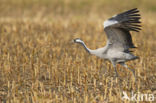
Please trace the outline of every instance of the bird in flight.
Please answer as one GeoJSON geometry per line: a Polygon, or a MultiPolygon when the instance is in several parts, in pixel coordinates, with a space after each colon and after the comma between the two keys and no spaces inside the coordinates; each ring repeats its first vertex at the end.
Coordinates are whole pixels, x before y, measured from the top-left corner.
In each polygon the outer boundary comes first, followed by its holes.
{"type": "Polygon", "coordinates": [[[128,49],[132,48],[136,48],[133,43],[130,31],[140,32],[138,31],[141,30],[140,20],[141,18],[139,12],[140,11],[136,8],[133,9],[129,10],[116,15],[112,17],[105,21],[104,22],[104,30],[106,34],[107,38],[107,41],[106,46],[93,50],[89,49],[85,44],[80,38],[77,38],[73,40],[74,43],[78,43],[82,45],[88,53],[92,54],[104,59],[109,60],[112,64],[116,74],[117,77],[118,75],[116,68],[116,65],[119,64],[128,69],[132,72],[135,77],[135,70],[132,69],[128,67],[125,63],[126,62],[132,60],[138,59],[139,58],[131,53],[133,52],[128,49]]]}

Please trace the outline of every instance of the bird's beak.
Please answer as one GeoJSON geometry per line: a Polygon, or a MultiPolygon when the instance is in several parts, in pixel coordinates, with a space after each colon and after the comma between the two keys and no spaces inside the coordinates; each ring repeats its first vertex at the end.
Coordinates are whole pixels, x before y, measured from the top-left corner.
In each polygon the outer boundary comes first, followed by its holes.
{"type": "Polygon", "coordinates": [[[74,40],[73,40],[70,42],[74,43],[74,40]]]}
{"type": "Polygon", "coordinates": [[[74,39],[70,42],[75,43],[75,40],[74,39]]]}

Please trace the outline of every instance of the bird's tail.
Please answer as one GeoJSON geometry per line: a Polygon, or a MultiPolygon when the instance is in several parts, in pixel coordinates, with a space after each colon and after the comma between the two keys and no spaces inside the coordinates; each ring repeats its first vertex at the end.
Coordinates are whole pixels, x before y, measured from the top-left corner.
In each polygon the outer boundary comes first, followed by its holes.
{"type": "Polygon", "coordinates": [[[132,60],[139,59],[141,59],[137,56],[134,56],[132,59],[132,60]]]}

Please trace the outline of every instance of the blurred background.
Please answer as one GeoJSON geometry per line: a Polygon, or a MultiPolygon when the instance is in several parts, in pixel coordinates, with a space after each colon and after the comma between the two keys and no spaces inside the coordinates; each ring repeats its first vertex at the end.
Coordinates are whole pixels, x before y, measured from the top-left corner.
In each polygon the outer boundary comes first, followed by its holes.
{"type": "Polygon", "coordinates": [[[60,18],[64,18],[64,20],[74,18],[80,18],[78,17],[87,18],[92,18],[93,14],[95,16],[98,16],[98,18],[103,18],[103,16],[108,15],[112,15],[117,13],[118,12],[134,8],[139,8],[139,9],[143,14],[148,15],[152,14],[155,15],[156,9],[156,1],[154,0],[130,0],[132,1],[126,0],[81,0],[0,0],[0,13],[1,13],[0,17],[3,18],[14,18],[18,19],[25,18],[31,18],[31,19],[35,18],[43,20],[45,19],[52,20],[60,18]]]}

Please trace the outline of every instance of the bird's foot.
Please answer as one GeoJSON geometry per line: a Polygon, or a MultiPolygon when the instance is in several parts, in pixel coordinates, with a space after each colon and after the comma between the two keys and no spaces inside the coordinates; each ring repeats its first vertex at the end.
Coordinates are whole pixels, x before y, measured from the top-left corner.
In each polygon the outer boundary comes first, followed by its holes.
{"type": "Polygon", "coordinates": [[[116,78],[119,77],[117,72],[115,72],[115,76],[116,78]]]}
{"type": "Polygon", "coordinates": [[[132,70],[134,76],[135,78],[135,70],[132,70]]]}
{"type": "Polygon", "coordinates": [[[127,68],[131,71],[132,71],[134,78],[135,76],[135,70],[133,69],[127,68]]]}

